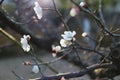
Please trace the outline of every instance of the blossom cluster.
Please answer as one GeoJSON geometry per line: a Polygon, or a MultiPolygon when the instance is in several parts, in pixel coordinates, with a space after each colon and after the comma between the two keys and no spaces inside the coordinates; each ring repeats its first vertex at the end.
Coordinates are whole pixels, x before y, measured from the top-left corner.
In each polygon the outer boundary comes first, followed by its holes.
{"type": "MultiPolygon", "coordinates": [[[[76,35],[76,31],[64,31],[64,34],[61,34],[62,39],[60,41],[60,45],[57,46],[53,45],[52,46],[52,53],[53,57],[56,57],[57,53],[62,52],[62,48],[65,48],[71,45],[72,45],[72,43],[76,40],[75,35],[76,35]]],[[[30,45],[29,42],[31,37],[29,36],[31,35],[23,35],[23,38],[22,36],[20,43],[21,41],[21,45],[23,49],[25,52],[29,52],[31,48],[30,49],[30,45]]],[[[38,2],[35,2],[34,4],[34,8],[33,8],[36,15],[38,19],[41,19],[42,17],[42,9],[38,2]]],[[[76,7],[75,7],[71,9],[70,12],[70,16],[74,17],[75,16],[80,12],[78,8],[76,7]]],[[[32,72],[37,73],[39,72],[39,68],[38,65],[33,65],[32,72]]],[[[86,5],[86,3],[85,2],[81,2],[80,5],[81,7],[85,7],[86,5]]],[[[84,37],[88,37],[89,36],[88,33],[86,33],[86,32],[81,35],[84,37]]],[[[62,76],[61,80],[65,80],[64,76],[63,78],[62,76]]]]}
{"type": "Polygon", "coordinates": [[[73,31],[65,31],[64,34],[61,34],[62,39],[60,41],[60,46],[52,46],[52,53],[53,57],[57,57],[56,56],[57,53],[63,51],[61,50],[62,48],[61,47],[65,48],[66,47],[70,46],[76,39],[75,38],[76,32],[75,31],[71,32],[73,31]]]}

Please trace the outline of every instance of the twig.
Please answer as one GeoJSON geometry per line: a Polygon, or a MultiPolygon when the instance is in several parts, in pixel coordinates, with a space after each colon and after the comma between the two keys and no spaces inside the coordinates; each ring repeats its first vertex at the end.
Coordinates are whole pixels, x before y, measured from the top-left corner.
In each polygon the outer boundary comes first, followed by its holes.
{"type": "Polygon", "coordinates": [[[69,28],[64,19],[62,15],[57,8],[54,0],[52,0],[56,13],[57,13],[61,20],[64,25],[65,29],[69,31],[69,28]]]}
{"type": "Polygon", "coordinates": [[[99,0],[99,10],[98,8],[99,12],[100,18],[105,25],[105,22],[102,11],[102,0],[99,0]]]}
{"type": "Polygon", "coordinates": [[[1,28],[0,27],[0,32],[11,40],[17,44],[21,47],[20,42],[19,42],[11,35],[7,32],[1,28]]]}
{"type": "Polygon", "coordinates": [[[26,80],[24,78],[19,75],[14,71],[12,69],[12,73],[20,80],[26,80]]]}
{"type": "MultiPolygon", "coordinates": [[[[82,76],[89,73],[90,72],[96,69],[101,68],[113,68],[115,66],[112,64],[108,63],[104,63],[100,65],[98,64],[96,64],[86,68],[87,69],[82,69],[81,71],[77,72],[63,73],[55,75],[46,76],[46,79],[51,80],[55,80],[53,79],[58,80],[62,78],[60,77],[65,77],[66,79],[78,77],[82,76]]],[[[38,79],[36,80],[43,80],[40,78],[38,79]]]]}
{"type": "MultiPolygon", "coordinates": [[[[37,56],[35,53],[34,49],[31,44],[31,52],[30,50],[31,55],[35,58],[34,62],[35,60],[35,65],[37,63],[37,65],[41,65],[37,62],[36,61],[37,60],[41,63],[43,63],[42,59],[38,57],[37,56]]],[[[56,70],[52,67],[48,65],[50,64],[45,64],[45,66],[46,66],[52,71],[55,73],[58,73],[57,70],[56,70]]],[[[31,65],[32,65],[32,64],[31,63],[31,65]]]]}
{"type": "Polygon", "coordinates": [[[86,67],[83,62],[82,62],[80,57],[76,49],[76,47],[75,49],[73,45],[73,49],[75,52],[76,58],[77,58],[79,63],[81,67],[81,68],[85,69],[86,67]]]}
{"type": "Polygon", "coordinates": [[[87,48],[82,47],[77,40],[76,43],[78,46],[77,48],[79,49],[88,51],[97,53],[99,55],[104,58],[106,56],[104,54],[97,51],[93,49],[87,48]]]}
{"type": "MultiPolygon", "coordinates": [[[[39,63],[40,65],[49,64],[56,62],[64,57],[69,54],[70,51],[68,52],[65,54],[64,54],[61,56],[53,60],[52,61],[39,63]]],[[[59,54],[59,53],[58,52],[58,54],[59,54]]]]}
{"type": "MultiPolygon", "coordinates": [[[[63,58],[71,52],[71,50],[67,51],[66,53],[59,57],[53,60],[45,62],[43,61],[44,62],[39,61],[41,62],[37,64],[42,65],[50,64],[56,62],[61,59],[63,58]]],[[[31,65],[29,66],[34,65],[36,64],[29,62],[31,63],[27,65],[31,65]]],[[[25,60],[24,63],[25,64],[26,64],[25,60]]],[[[62,53],[64,53],[63,51],[62,53]]],[[[58,54],[59,54],[59,53],[58,52],[58,54]]],[[[58,72],[57,71],[57,73],[58,73],[58,72]]]]}
{"type": "Polygon", "coordinates": [[[95,50],[99,50],[97,49],[99,48],[104,37],[104,35],[101,35],[97,38],[99,38],[97,42],[97,44],[95,48],[95,50]]]}

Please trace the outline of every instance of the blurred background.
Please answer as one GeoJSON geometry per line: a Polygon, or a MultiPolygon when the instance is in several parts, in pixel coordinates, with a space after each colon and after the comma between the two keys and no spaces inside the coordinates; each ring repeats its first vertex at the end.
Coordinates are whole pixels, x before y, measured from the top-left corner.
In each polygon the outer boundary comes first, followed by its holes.
{"type": "MultiPolygon", "coordinates": [[[[36,37],[40,39],[50,40],[51,39],[55,39],[50,42],[53,44],[59,44],[59,39],[61,38],[60,34],[64,32],[65,28],[62,26],[60,18],[58,16],[55,11],[51,10],[44,9],[45,8],[54,8],[53,5],[52,0],[5,0],[4,1],[1,6],[1,7],[6,13],[9,17],[19,23],[32,34],[36,37]],[[41,20],[38,20],[36,15],[35,14],[33,9],[35,1],[38,1],[43,10],[43,16],[41,20]]],[[[2,72],[0,74],[0,79],[3,80],[13,80],[12,77],[15,76],[11,73],[10,72],[15,69],[17,72],[27,78],[32,75],[32,77],[38,76],[39,75],[34,75],[31,73],[30,73],[31,67],[29,68],[26,67],[21,64],[22,62],[23,61],[29,59],[30,55],[26,53],[24,53],[22,49],[14,42],[12,41],[1,33],[0,34],[0,72],[2,69],[2,72]],[[9,77],[10,78],[5,77],[7,74],[9,77]],[[29,74],[30,75],[24,76],[25,74],[29,74]]],[[[85,45],[89,45],[93,47],[95,46],[95,42],[91,41],[87,39],[83,39],[80,35],[84,32],[88,32],[91,36],[92,38],[96,38],[99,33],[98,32],[99,29],[96,24],[94,20],[89,16],[80,11],[78,12],[80,13],[73,17],[70,15],[70,11],[72,7],[76,7],[69,1],[71,0],[55,0],[57,7],[63,16],[69,27],[71,31],[75,30],[77,33],[76,37],[79,41],[84,43],[85,45]]],[[[108,28],[114,31],[115,29],[120,28],[120,0],[102,0],[102,8],[103,16],[107,25],[109,26],[108,28]]],[[[41,48],[32,43],[36,53],[38,53],[41,58],[46,61],[48,61],[52,59],[52,57],[51,52],[50,52],[47,50],[47,45],[49,44],[44,43],[44,45],[46,48],[44,47],[44,49],[41,48]]],[[[87,3],[89,7],[92,11],[97,12],[95,13],[99,18],[98,8],[99,0],[76,0],[79,2],[83,1],[87,2],[87,3]]],[[[2,26],[5,25],[0,23],[0,27],[1,27],[6,31],[12,35],[19,41],[22,36],[7,26],[2,26]]],[[[60,60],[59,64],[52,64],[52,66],[57,66],[56,69],[59,68],[60,65],[69,64],[71,67],[67,70],[65,69],[67,68],[63,68],[58,72],[62,71],[61,72],[65,70],[67,71],[71,70],[71,71],[78,70],[79,70],[79,67],[76,66],[69,63],[62,63],[60,60]],[[72,66],[72,70],[71,69],[72,66]]],[[[101,45],[101,46],[106,47],[110,45],[109,42],[110,42],[109,38],[105,38],[101,45]]],[[[98,59],[94,59],[90,61],[96,62],[97,60],[98,59]]],[[[54,73],[46,70],[44,70],[48,73],[54,73]]],[[[120,31],[119,31],[115,33],[120,33],[120,31]]],[[[90,59],[90,57],[92,55],[88,55],[90,59]]],[[[14,79],[18,80],[14,77],[14,79]]]]}

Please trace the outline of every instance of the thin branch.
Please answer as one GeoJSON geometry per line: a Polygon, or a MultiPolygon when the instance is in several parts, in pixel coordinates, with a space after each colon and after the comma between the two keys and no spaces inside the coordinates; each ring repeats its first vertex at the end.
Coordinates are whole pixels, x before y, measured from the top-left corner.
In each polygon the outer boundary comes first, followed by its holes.
{"type": "Polygon", "coordinates": [[[69,28],[64,19],[62,15],[58,9],[57,8],[54,0],[52,0],[56,13],[57,13],[61,20],[64,25],[65,29],[69,31],[69,28]]]}
{"type": "Polygon", "coordinates": [[[78,41],[76,41],[76,44],[79,46],[77,48],[79,49],[88,51],[97,53],[99,55],[104,58],[106,56],[104,54],[97,51],[93,49],[82,47],[81,44],[80,45],[78,41]]]}
{"type": "Polygon", "coordinates": [[[77,50],[76,49],[73,45],[73,49],[75,52],[76,58],[77,58],[79,63],[81,67],[81,68],[85,69],[86,67],[83,62],[82,62],[77,50]]]}
{"type": "MultiPolygon", "coordinates": [[[[63,58],[71,52],[71,50],[67,51],[66,53],[59,57],[50,61],[45,62],[41,62],[37,64],[42,65],[50,64],[56,62],[61,59],[63,58]]],[[[31,63],[27,65],[34,65],[36,64],[29,62],[31,63]]],[[[24,64],[28,64],[25,62],[24,60],[24,64]]],[[[64,53],[63,51],[62,53],[64,53]]],[[[58,54],[59,54],[59,53],[58,52],[58,54]]]]}
{"type": "MultiPolygon", "coordinates": [[[[46,79],[51,80],[55,80],[53,79],[58,80],[62,78],[60,77],[65,77],[66,79],[79,77],[89,73],[90,72],[96,69],[101,68],[113,68],[114,66],[114,65],[109,63],[105,63],[100,65],[98,64],[96,64],[86,68],[87,69],[82,69],[81,71],[77,72],[63,73],[55,75],[46,76],[46,79]]],[[[39,79],[35,79],[38,80],[42,80],[40,77],[39,79]]]]}
{"type": "Polygon", "coordinates": [[[104,37],[104,35],[101,35],[97,38],[99,38],[97,42],[97,44],[95,48],[95,50],[99,50],[97,49],[99,48],[104,37]]]}
{"type": "MultiPolygon", "coordinates": [[[[34,54],[35,52],[32,46],[31,46],[32,50],[30,51],[31,54],[35,59],[33,59],[35,61],[35,64],[34,65],[37,64],[39,66],[39,68],[41,70],[39,65],[40,65],[39,63],[43,63],[44,61],[42,61],[42,59],[35,54],[34,54]],[[36,60],[38,60],[36,61],[36,60]],[[37,61],[39,61],[37,62],[37,61]],[[38,62],[40,62],[38,63],[38,62]]],[[[49,65],[49,64],[43,64],[48,67],[50,70],[53,71],[54,73],[58,73],[59,72],[49,65]]],[[[29,65],[33,65],[31,62],[29,65]]],[[[40,73],[43,75],[42,72],[40,71],[40,73]]]]}
{"type": "Polygon", "coordinates": [[[8,38],[17,44],[21,47],[20,42],[19,42],[11,35],[7,32],[1,28],[0,27],[0,32],[8,38]]]}
{"type": "Polygon", "coordinates": [[[14,71],[11,72],[20,80],[26,80],[24,78],[19,75],[14,71]]]}
{"type": "Polygon", "coordinates": [[[99,12],[100,18],[105,25],[105,22],[102,11],[102,0],[99,0],[99,10],[98,8],[99,12]]]}

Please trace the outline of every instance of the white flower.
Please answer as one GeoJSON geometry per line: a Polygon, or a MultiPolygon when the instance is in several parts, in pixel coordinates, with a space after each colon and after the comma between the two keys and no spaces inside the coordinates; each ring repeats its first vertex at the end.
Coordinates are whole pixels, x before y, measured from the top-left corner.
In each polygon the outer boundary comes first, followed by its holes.
{"type": "Polygon", "coordinates": [[[75,15],[76,17],[77,13],[75,9],[76,8],[72,8],[70,11],[70,16],[74,17],[75,15]]]}
{"type": "Polygon", "coordinates": [[[61,46],[56,46],[52,45],[52,51],[59,52],[61,51],[61,46]]]}
{"type": "Polygon", "coordinates": [[[86,2],[80,2],[80,4],[78,4],[82,7],[86,7],[86,2]]]}
{"type": "Polygon", "coordinates": [[[82,32],[82,37],[88,37],[90,35],[86,32],[84,32],[83,34],[82,32]]]}
{"type": "Polygon", "coordinates": [[[34,9],[36,16],[37,14],[38,19],[41,19],[42,17],[42,9],[38,2],[35,2],[34,5],[35,5],[33,9],[34,9]]]}
{"type": "Polygon", "coordinates": [[[60,44],[62,47],[66,47],[72,44],[72,42],[64,39],[62,39],[60,40],[60,44]]]}
{"type": "Polygon", "coordinates": [[[37,65],[34,65],[32,69],[32,72],[37,73],[39,72],[39,69],[37,65]]]}
{"type": "Polygon", "coordinates": [[[30,36],[28,35],[23,35],[23,38],[21,38],[21,42],[20,40],[23,50],[27,52],[30,51],[30,45],[28,43],[29,39],[30,41],[30,36]]]}
{"type": "Polygon", "coordinates": [[[52,53],[52,56],[55,57],[58,55],[56,53],[52,53]]]}
{"type": "Polygon", "coordinates": [[[63,76],[60,80],[66,80],[63,76]]]}
{"type": "Polygon", "coordinates": [[[55,57],[57,56],[55,55],[59,52],[61,52],[61,46],[56,46],[52,45],[52,56],[55,57]]]}
{"type": "Polygon", "coordinates": [[[72,31],[65,31],[64,34],[61,35],[64,39],[69,41],[74,40],[75,40],[74,35],[75,37],[76,33],[75,31],[71,32],[72,31]],[[73,38],[74,38],[74,39],[73,40],[73,38]]]}

